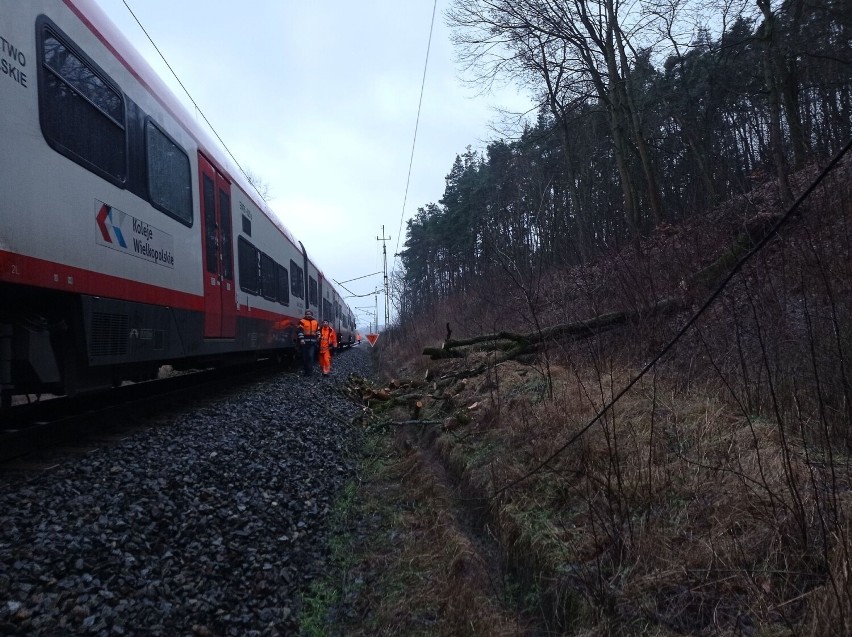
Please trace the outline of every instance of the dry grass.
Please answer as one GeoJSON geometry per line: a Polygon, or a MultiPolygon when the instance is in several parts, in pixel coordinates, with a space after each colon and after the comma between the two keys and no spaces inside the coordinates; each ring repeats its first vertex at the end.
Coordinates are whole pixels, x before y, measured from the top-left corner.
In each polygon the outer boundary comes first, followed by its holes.
{"type": "MultiPolygon", "coordinates": [[[[815,196],[833,204],[821,215],[804,215],[736,280],[689,335],[589,427],[689,315],[657,317],[582,341],[554,342],[534,360],[504,362],[476,378],[423,389],[424,412],[443,421],[443,427],[408,431],[387,447],[388,468],[370,482],[366,501],[387,509],[385,539],[359,555],[379,576],[361,596],[370,618],[368,634],[513,635],[801,635],[852,634],[852,589],[850,579],[852,500],[852,391],[846,366],[852,342],[852,230],[852,180],[838,180],[815,196]],[[496,541],[496,551],[482,549],[496,541]]],[[[586,318],[613,309],[636,307],[679,293],[696,305],[706,292],[691,275],[712,263],[744,226],[743,207],[732,207],[677,228],[665,228],[642,244],[583,268],[551,273],[536,284],[543,325],[586,318]]],[[[490,280],[477,301],[474,289],[462,299],[446,300],[402,334],[387,334],[376,354],[387,376],[421,378],[428,367],[437,379],[475,368],[490,355],[472,351],[464,360],[424,361],[421,348],[443,341],[450,316],[455,339],[505,329],[518,332],[530,330],[529,307],[511,303],[511,290],[490,280]],[[487,293],[495,289],[508,290],[498,306],[487,293]]],[[[400,406],[380,415],[405,421],[410,415],[400,406]]]]}
{"type": "Polygon", "coordinates": [[[442,432],[400,437],[396,462],[384,479],[399,486],[393,501],[407,503],[397,526],[403,540],[381,567],[388,574],[380,589],[393,591],[372,610],[391,634],[533,634],[528,622],[548,634],[580,635],[687,634],[818,634],[828,625],[848,625],[850,614],[848,569],[849,535],[847,526],[852,478],[836,456],[833,490],[824,467],[809,462],[802,444],[767,417],[744,417],[719,383],[695,383],[686,391],[678,380],[660,377],[638,384],[576,442],[561,449],[636,371],[610,365],[606,374],[551,367],[552,399],[542,374],[515,362],[501,364],[488,378],[473,379],[452,391],[455,407],[477,406],[462,419],[448,414],[442,432]],[[476,528],[457,522],[465,506],[456,494],[489,498],[486,529],[500,544],[499,560],[477,551],[476,528]],[[527,475],[553,454],[557,454],[545,468],[527,475]]]}
{"type": "Polygon", "coordinates": [[[355,621],[340,618],[328,631],[332,634],[359,635],[457,635],[509,637],[528,634],[523,619],[507,608],[503,593],[502,572],[494,567],[493,558],[469,526],[473,523],[464,506],[460,505],[442,466],[429,453],[412,446],[411,430],[399,431],[394,438],[380,441],[387,461],[371,474],[364,487],[361,517],[381,518],[367,546],[359,547],[355,571],[367,584],[359,590],[355,605],[361,616],[355,621]]]}

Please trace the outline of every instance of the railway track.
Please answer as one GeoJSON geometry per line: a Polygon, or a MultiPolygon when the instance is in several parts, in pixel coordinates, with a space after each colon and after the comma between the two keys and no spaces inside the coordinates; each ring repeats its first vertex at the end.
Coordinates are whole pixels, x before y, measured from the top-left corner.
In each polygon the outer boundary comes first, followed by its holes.
{"type": "Polygon", "coordinates": [[[281,371],[272,361],[257,364],[205,370],[158,380],[126,385],[115,389],[72,397],[59,397],[7,408],[0,416],[0,471],[41,471],[56,465],[60,458],[90,452],[101,446],[122,440],[139,429],[154,426],[157,414],[184,406],[191,402],[229,390],[281,371]]]}

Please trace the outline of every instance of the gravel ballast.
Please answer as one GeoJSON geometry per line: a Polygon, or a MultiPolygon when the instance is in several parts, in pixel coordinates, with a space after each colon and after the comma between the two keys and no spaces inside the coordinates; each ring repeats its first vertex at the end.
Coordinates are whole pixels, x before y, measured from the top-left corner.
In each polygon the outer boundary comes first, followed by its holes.
{"type": "Polygon", "coordinates": [[[150,430],[139,432],[121,443],[66,462],[53,470],[30,479],[4,478],[0,482],[0,634],[43,635],[280,635],[296,633],[300,594],[327,569],[329,516],[342,486],[354,476],[359,431],[349,423],[360,409],[340,392],[349,373],[370,376],[369,348],[363,345],[334,357],[332,378],[284,373],[199,404],[150,430]]]}

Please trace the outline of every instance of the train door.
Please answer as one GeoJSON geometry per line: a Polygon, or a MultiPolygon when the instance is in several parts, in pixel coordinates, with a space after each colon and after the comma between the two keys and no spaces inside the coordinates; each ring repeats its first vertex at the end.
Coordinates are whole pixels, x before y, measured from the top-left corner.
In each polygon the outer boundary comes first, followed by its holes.
{"type": "Polygon", "coordinates": [[[202,233],[202,249],[204,264],[204,285],[205,307],[204,334],[205,338],[234,338],[236,327],[236,291],[234,279],[232,230],[231,225],[230,183],[199,153],[202,233]]]}
{"type": "MultiPolygon", "coordinates": [[[[307,309],[311,308],[310,283],[311,278],[310,273],[309,262],[306,249],[300,240],[299,245],[301,249],[303,260],[304,274],[305,272],[304,280],[305,308],[307,309]]],[[[317,311],[317,316],[319,315],[317,311]]]]}

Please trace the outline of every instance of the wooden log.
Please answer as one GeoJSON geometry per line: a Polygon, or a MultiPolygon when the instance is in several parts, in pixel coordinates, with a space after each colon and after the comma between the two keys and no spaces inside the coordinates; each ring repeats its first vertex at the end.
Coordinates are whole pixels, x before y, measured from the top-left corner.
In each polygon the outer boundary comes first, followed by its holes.
{"type": "Polygon", "coordinates": [[[463,356],[454,349],[487,343],[513,343],[502,354],[472,369],[459,371],[442,376],[441,380],[457,379],[475,376],[497,365],[535,351],[546,341],[569,337],[575,340],[591,337],[644,317],[680,310],[686,305],[686,301],[679,297],[670,297],[653,305],[637,309],[604,314],[587,320],[551,326],[536,332],[521,334],[503,331],[496,333],[482,335],[460,340],[446,340],[441,348],[424,348],[423,354],[443,358],[451,357],[454,353],[457,357],[463,356]]]}
{"type": "Polygon", "coordinates": [[[423,350],[422,354],[430,356],[433,360],[453,358],[462,358],[463,354],[459,352],[438,348],[428,347],[423,350]]]}
{"type": "Polygon", "coordinates": [[[529,349],[530,346],[549,340],[567,336],[588,337],[638,318],[655,315],[683,307],[684,301],[679,298],[668,298],[648,307],[632,310],[607,313],[593,318],[571,323],[559,324],[545,328],[537,332],[522,334],[502,331],[496,333],[481,335],[465,339],[445,341],[441,349],[433,348],[424,348],[424,354],[430,355],[434,352],[446,352],[458,348],[492,342],[509,341],[514,343],[514,347],[506,352],[515,356],[529,349]]]}

